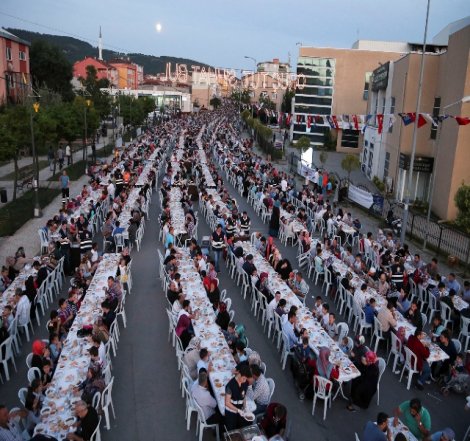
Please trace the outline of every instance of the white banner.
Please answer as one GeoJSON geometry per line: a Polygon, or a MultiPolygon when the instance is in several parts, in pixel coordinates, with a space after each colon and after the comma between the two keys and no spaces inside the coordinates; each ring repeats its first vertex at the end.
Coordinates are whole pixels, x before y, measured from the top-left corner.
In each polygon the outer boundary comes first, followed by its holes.
{"type": "Polygon", "coordinates": [[[348,194],[348,198],[352,201],[368,209],[374,204],[373,195],[369,192],[353,185],[349,183],[348,194]]]}
{"type": "Polygon", "coordinates": [[[142,132],[141,128],[139,128],[141,127],[137,128],[136,132],[137,136],[140,136],[142,132]]]}
{"type": "Polygon", "coordinates": [[[307,165],[304,161],[300,160],[298,162],[298,171],[297,169],[298,174],[312,181],[315,173],[315,170],[307,165]]]}

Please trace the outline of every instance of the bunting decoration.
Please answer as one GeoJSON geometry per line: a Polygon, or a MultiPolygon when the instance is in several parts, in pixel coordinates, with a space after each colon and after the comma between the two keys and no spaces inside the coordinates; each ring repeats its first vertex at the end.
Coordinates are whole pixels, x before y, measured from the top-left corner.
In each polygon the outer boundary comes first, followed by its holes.
{"type": "Polygon", "coordinates": [[[376,115],[378,127],[378,134],[381,134],[383,130],[383,121],[384,115],[382,114],[378,114],[376,115]]]}
{"type": "Polygon", "coordinates": [[[460,127],[460,125],[465,125],[470,124],[470,117],[465,117],[455,116],[454,118],[460,127]]]}

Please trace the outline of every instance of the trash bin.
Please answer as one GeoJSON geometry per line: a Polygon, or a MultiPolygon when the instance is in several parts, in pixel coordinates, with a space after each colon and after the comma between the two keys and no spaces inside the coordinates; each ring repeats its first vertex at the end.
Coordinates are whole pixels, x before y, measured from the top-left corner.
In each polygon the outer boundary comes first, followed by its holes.
{"type": "Polygon", "coordinates": [[[0,199],[1,203],[6,203],[8,202],[7,195],[7,190],[3,188],[0,191],[0,199]]]}

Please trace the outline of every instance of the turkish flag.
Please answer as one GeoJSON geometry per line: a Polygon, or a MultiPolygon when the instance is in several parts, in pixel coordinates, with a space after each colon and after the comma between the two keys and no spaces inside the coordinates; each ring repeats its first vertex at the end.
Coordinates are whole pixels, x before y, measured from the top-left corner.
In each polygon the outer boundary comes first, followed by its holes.
{"type": "Polygon", "coordinates": [[[427,122],[426,120],[420,112],[418,119],[418,124],[417,122],[418,128],[420,128],[428,123],[427,122]]]}
{"type": "Polygon", "coordinates": [[[465,125],[470,124],[470,117],[465,117],[455,116],[455,120],[457,121],[458,125],[465,125]]]}
{"type": "Polygon", "coordinates": [[[378,134],[381,134],[383,129],[383,121],[384,115],[382,114],[377,114],[376,117],[377,117],[378,129],[378,134]]]}

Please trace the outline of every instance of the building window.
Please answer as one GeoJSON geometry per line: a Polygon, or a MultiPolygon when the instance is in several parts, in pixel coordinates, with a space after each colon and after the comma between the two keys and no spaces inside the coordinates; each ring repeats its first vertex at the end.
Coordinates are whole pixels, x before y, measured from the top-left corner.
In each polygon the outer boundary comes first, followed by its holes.
{"type": "Polygon", "coordinates": [[[7,85],[7,89],[9,90],[13,88],[13,76],[8,74],[5,74],[5,80],[7,85]]]}
{"type": "Polygon", "coordinates": [[[6,59],[10,61],[12,60],[12,56],[11,49],[12,48],[8,47],[6,49],[6,59]]]}
{"type": "Polygon", "coordinates": [[[368,147],[369,143],[368,140],[365,140],[364,143],[365,147],[368,147]]]}
{"type": "MultiPolygon", "coordinates": [[[[434,101],[432,117],[438,117],[439,115],[440,108],[441,104],[441,97],[435,97],[434,101]]],[[[432,125],[431,127],[430,138],[434,140],[436,139],[437,135],[437,126],[432,125]]]]}
{"type": "MultiPolygon", "coordinates": [[[[391,97],[390,100],[390,114],[394,114],[395,112],[395,97],[391,97]]],[[[393,129],[393,124],[389,124],[388,132],[391,133],[392,133],[393,129]]]]}
{"type": "Polygon", "coordinates": [[[24,61],[26,60],[26,53],[23,51],[19,51],[19,60],[24,61]]]}
{"type": "Polygon", "coordinates": [[[363,95],[363,100],[367,101],[368,99],[369,90],[370,82],[370,78],[372,74],[371,72],[366,72],[365,75],[365,81],[363,95]]]}
{"type": "Polygon", "coordinates": [[[381,113],[384,114],[385,112],[385,110],[386,100],[384,96],[382,99],[382,106],[381,113]]]}
{"type": "Polygon", "coordinates": [[[295,100],[296,104],[309,104],[318,105],[331,106],[332,102],[332,98],[323,98],[310,96],[300,95],[296,95],[296,99],[295,100]]]}
{"type": "Polygon", "coordinates": [[[359,143],[359,131],[348,129],[343,129],[342,132],[341,147],[352,148],[357,148],[359,143]]]}
{"type": "Polygon", "coordinates": [[[388,176],[388,174],[390,162],[390,152],[386,152],[385,156],[384,171],[384,181],[388,176]]]}

